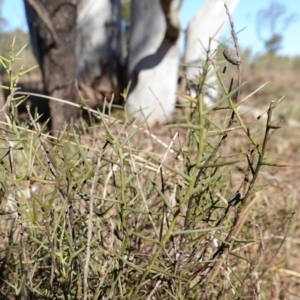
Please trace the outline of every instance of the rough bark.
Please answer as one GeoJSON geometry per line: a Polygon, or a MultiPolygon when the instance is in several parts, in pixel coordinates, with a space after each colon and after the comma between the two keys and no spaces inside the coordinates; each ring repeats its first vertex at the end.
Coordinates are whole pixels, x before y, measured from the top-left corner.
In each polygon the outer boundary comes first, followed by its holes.
{"type": "MultiPolygon", "coordinates": [[[[74,87],[74,81],[76,77],[76,67],[75,46],[76,30],[77,8],[77,0],[31,0],[25,3],[26,12],[32,41],[34,45],[34,51],[39,62],[42,72],[45,93],[51,96],[76,102],[77,96],[76,90],[74,87]],[[42,9],[37,9],[36,6],[28,4],[33,1],[36,5],[41,5],[42,9]]],[[[61,130],[64,123],[69,122],[76,117],[76,110],[71,106],[51,100],[49,103],[52,125],[52,129],[55,131],[61,130]]]]}

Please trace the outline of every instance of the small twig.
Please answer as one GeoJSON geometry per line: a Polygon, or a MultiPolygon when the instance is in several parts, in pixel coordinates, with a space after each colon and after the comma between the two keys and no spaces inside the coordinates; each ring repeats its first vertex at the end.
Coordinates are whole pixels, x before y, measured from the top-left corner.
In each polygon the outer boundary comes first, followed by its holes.
{"type": "Polygon", "coordinates": [[[231,206],[235,206],[239,204],[239,203],[243,201],[246,193],[247,187],[249,183],[249,174],[251,169],[252,177],[254,174],[253,166],[254,156],[254,150],[252,149],[250,150],[249,151],[249,157],[248,154],[246,156],[248,164],[248,167],[245,173],[243,181],[240,186],[235,195],[231,197],[228,201],[228,204],[231,206]]]}
{"type": "MultiPolygon", "coordinates": [[[[20,242],[21,247],[22,251],[19,256],[20,263],[22,272],[22,276],[23,276],[27,277],[28,273],[28,265],[29,267],[28,259],[26,253],[26,246],[24,232],[25,231],[23,226],[21,210],[19,197],[17,187],[16,185],[17,179],[15,166],[13,153],[14,143],[7,138],[6,132],[2,129],[2,134],[8,145],[8,153],[10,169],[12,175],[13,181],[13,189],[14,193],[13,194],[14,200],[17,206],[17,224],[19,224],[20,242]],[[25,267],[24,269],[24,265],[25,263],[25,267]]],[[[26,288],[25,283],[22,279],[21,286],[22,284],[22,289],[26,288]]],[[[32,289],[32,282],[30,282],[31,287],[32,289]]],[[[12,92],[11,97],[12,98],[13,97],[13,93],[12,92]]]]}
{"type": "MultiPolygon", "coordinates": [[[[223,254],[228,254],[228,249],[227,245],[231,240],[237,236],[241,229],[245,221],[247,215],[249,211],[249,209],[247,213],[247,208],[250,208],[256,198],[252,200],[252,201],[244,211],[242,217],[241,216],[242,210],[242,206],[238,206],[233,223],[224,241],[213,255],[211,260],[217,259],[223,254]]],[[[243,206],[244,206],[254,187],[254,184],[258,176],[260,169],[263,164],[263,160],[266,149],[267,143],[269,139],[269,131],[273,128],[271,124],[273,110],[277,103],[271,102],[270,106],[268,110],[268,117],[266,127],[262,148],[260,149],[257,148],[259,158],[258,159],[253,176],[243,200],[243,206]]],[[[209,264],[203,267],[202,271],[208,268],[212,270],[214,266],[213,264],[209,264]]],[[[221,266],[217,266],[215,270],[212,275],[213,279],[217,274],[216,270],[221,266]]]]}
{"type": "MultiPolygon", "coordinates": [[[[254,198],[251,202],[243,212],[242,215],[239,211],[236,215],[235,221],[233,226],[231,228],[225,240],[225,242],[229,242],[231,238],[232,239],[236,238],[240,232],[249,214],[251,209],[254,205],[259,197],[257,193],[254,198]]],[[[220,254],[215,256],[212,258],[215,259],[219,258],[219,256],[220,255],[226,256],[229,252],[229,248],[228,247],[224,248],[224,243],[222,243],[220,247],[217,251],[220,254]]],[[[217,275],[224,261],[220,261],[214,269],[214,271],[211,275],[210,280],[213,281],[217,275]]],[[[211,269],[213,266],[212,264],[211,269]]]]}
{"type": "MultiPolygon", "coordinates": [[[[56,101],[62,103],[67,104],[74,107],[81,108],[89,112],[90,113],[92,113],[95,118],[99,119],[99,111],[83,106],[80,104],[65,100],[58,98],[36,93],[25,92],[21,91],[23,92],[15,92],[15,95],[28,95],[35,96],[47,99],[56,101]]],[[[139,131],[143,132],[167,149],[169,147],[168,146],[165,142],[160,139],[155,135],[148,130],[142,127],[138,129],[140,130],[139,131]]],[[[169,152],[176,156],[178,159],[182,161],[183,159],[181,155],[172,149],[169,149],[169,152]]],[[[109,116],[111,117],[104,115],[100,117],[103,118],[108,121],[113,117],[109,116]]],[[[136,129],[138,126],[134,124],[131,124],[132,127],[136,129]]],[[[116,119],[114,123],[120,123],[121,121],[116,119]]]]}
{"type": "Polygon", "coordinates": [[[86,300],[87,299],[88,291],[88,276],[89,270],[90,254],[91,256],[90,249],[92,236],[93,226],[93,211],[94,199],[94,195],[96,184],[98,180],[98,174],[100,167],[101,163],[102,153],[100,153],[100,155],[97,160],[97,164],[95,169],[95,173],[93,179],[91,188],[90,192],[89,207],[88,228],[87,237],[86,256],[86,260],[84,268],[83,281],[84,295],[84,299],[86,300]]]}
{"type": "Polygon", "coordinates": [[[269,82],[267,82],[265,83],[259,87],[254,91],[252,92],[240,101],[239,104],[243,103],[244,102],[249,98],[259,91],[261,89],[265,87],[269,82]]]}
{"type": "Polygon", "coordinates": [[[283,238],[279,246],[268,263],[267,263],[266,267],[262,270],[261,275],[261,279],[263,276],[269,268],[271,264],[274,259],[278,254],[280,250],[285,242],[289,231],[291,227],[292,220],[295,215],[295,212],[291,212],[293,213],[291,214],[287,228],[283,238]]]}
{"type": "Polygon", "coordinates": [[[154,293],[156,292],[162,281],[160,280],[158,280],[155,285],[154,287],[151,291],[146,299],[147,300],[153,299],[151,298],[154,293]]]}
{"type": "MultiPolygon", "coordinates": [[[[130,141],[128,139],[128,148],[131,161],[133,169],[134,174],[136,174],[136,178],[138,190],[139,190],[144,204],[144,207],[148,213],[149,219],[153,227],[154,232],[158,240],[160,240],[160,236],[156,228],[153,218],[150,213],[148,204],[146,198],[146,197],[143,191],[142,185],[139,178],[138,173],[135,162],[133,158],[131,149],[130,145],[130,141]]],[[[173,263],[173,261],[171,257],[167,251],[165,247],[164,250],[164,251],[170,260],[171,263],[173,263]]],[[[128,134],[126,130],[125,135],[126,133],[126,138],[128,138],[128,134]]]]}
{"type": "Polygon", "coordinates": [[[38,134],[39,140],[46,159],[49,167],[49,169],[55,180],[56,179],[57,181],[59,173],[58,172],[55,164],[53,159],[52,158],[44,140],[41,134],[40,135],[40,130],[38,125],[34,120],[31,114],[29,105],[26,105],[27,112],[30,120],[33,126],[38,134]]]}
{"type": "Polygon", "coordinates": [[[106,280],[109,273],[112,269],[114,264],[113,263],[113,257],[110,257],[107,266],[108,266],[104,274],[99,278],[100,280],[100,281],[94,293],[94,295],[93,300],[101,299],[99,297],[101,288],[106,280]]]}
{"type": "MultiPolygon", "coordinates": [[[[227,5],[224,3],[225,8],[228,16],[231,28],[231,33],[233,38],[237,56],[240,61],[241,61],[241,55],[239,46],[238,42],[238,38],[235,32],[233,19],[232,18],[227,5]]],[[[241,86],[242,82],[242,62],[238,64],[237,63],[238,75],[238,86],[241,86]]],[[[239,101],[239,100],[241,89],[239,89],[236,96],[235,103],[238,103],[239,101]]]]}
{"type": "Polygon", "coordinates": [[[178,132],[176,132],[173,138],[166,151],[161,161],[161,165],[160,163],[159,167],[157,171],[157,175],[159,173],[162,167],[162,163],[165,159],[172,146],[178,135],[178,132]]]}
{"type": "Polygon", "coordinates": [[[47,236],[50,250],[51,260],[51,267],[50,286],[52,290],[53,288],[53,283],[55,276],[59,275],[58,267],[57,266],[55,252],[56,250],[55,243],[54,243],[50,233],[49,226],[49,222],[48,220],[44,220],[46,236],[47,236]]]}
{"type": "MultiPolygon", "coordinates": [[[[26,106],[26,107],[29,118],[38,135],[42,151],[46,160],[47,164],[49,167],[50,172],[56,181],[60,180],[59,179],[59,176],[61,176],[58,170],[57,169],[56,165],[50,154],[50,152],[47,148],[45,141],[41,133],[40,126],[38,123],[36,123],[31,114],[29,105],[26,106]]],[[[66,216],[68,226],[69,236],[71,243],[72,247],[77,248],[76,245],[76,239],[74,239],[73,233],[73,229],[74,227],[72,223],[73,217],[73,213],[70,202],[69,203],[70,207],[66,206],[65,209],[66,216]]],[[[58,191],[58,195],[60,199],[61,203],[65,204],[64,203],[66,198],[67,200],[68,198],[62,188],[59,184],[58,191]]],[[[83,269],[83,263],[81,257],[79,253],[78,258],[78,259],[83,269]]],[[[65,186],[68,186],[67,179],[65,179],[65,186]]]]}
{"type": "Polygon", "coordinates": [[[3,107],[1,108],[0,113],[2,112],[4,115],[7,122],[10,126],[12,126],[11,119],[9,115],[10,115],[10,111],[11,103],[16,93],[20,88],[14,88],[11,92],[9,96],[8,96],[6,101],[3,107]]]}

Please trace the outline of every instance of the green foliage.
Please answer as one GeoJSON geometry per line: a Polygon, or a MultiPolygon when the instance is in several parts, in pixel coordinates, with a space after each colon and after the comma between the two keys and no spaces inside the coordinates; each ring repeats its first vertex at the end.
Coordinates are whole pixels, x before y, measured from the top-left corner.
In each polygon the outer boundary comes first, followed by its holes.
{"type": "MultiPolygon", "coordinates": [[[[206,88],[205,81],[210,65],[210,59],[205,63],[199,80],[197,97],[186,96],[187,102],[181,109],[181,117],[178,122],[169,126],[168,132],[180,132],[179,139],[162,137],[169,140],[171,150],[162,149],[162,142],[142,127],[147,119],[142,124],[134,125],[85,107],[80,107],[91,114],[91,126],[81,120],[82,126],[73,128],[68,132],[63,130],[56,139],[44,133],[37,119],[32,118],[29,110],[30,127],[18,127],[11,112],[16,108],[15,101],[22,93],[14,90],[22,71],[16,75],[9,71],[11,65],[22,51],[16,51],[13,45],[10,57],[2,58],[2,63],[10,79],[11,102],[8,110],[4,111],[11,123],[1,125],[0,169],[2,174],[1,207],[2,238],[1,247],[2,270],[0,284],[3,297],[14,298],[51,299],[55,298],[76,299],[201,299],[236,299],[257,294],[257,281],[269,280],[267,272],[272,261],[267,259],[267,265],[259,265],[263,244],[252,222],[254,218],[259,228],[264,227],[262,211],[255,207],[259,197],[257,192],[263,188],[258,178],[262,167],[266,168],[276,162],[266,158],[272,136],[279,127],[279,123],[272,120],[272,113],[282,99],[273,102],[269,105],[267,121],[257,120],[247,123],[238,111],[239,104],[232,101],[237,89],[228,88],[224,82],[224,74],[217,73],[222,90],[219,102],[211,108],[206,107],[203,102],[206,88]],[[145,150],[151,139],[156,146],[150,151],[145,150]],[[237,206],[228,206],[228,200],[234,198],[237,206]],[[256,267],[258,276],[253,276],[256,267]]],[[[280,220],[290,220],[287,211],[280,214],[280,220]]],[[[281,248],[282,243],[277,243],[274,252],[281,248]]],[[[268,287],[261,291],[268,296],[268,287]]]]}
{"type": "Polygon", "coordinates": [[[272,53],[276,53],[281,47],[282,42],[283,38],[283,36],[279,34],[275,34],[265,41],[265,47],[267,51],[267,52],[272,53]]]}
{"type": "MultiPolygon", "coordinates": [[[[23,68],[28,69],[37,64],[37,63],[33,55],[32,50],[30,43],[30,39],[29,35],[21,30],[17,29],[10,32],[0,32],[0,51],[1,55],[5,57],[9,57],[11,49],[10,41],[15,40],[14,45],[15,49],[21,49],[25,45],[27,45],[23,52],[20,54],[19,59],[14,61],[13,67],[17,70],[23,66],[23,68]]],[[[2,68],[0,72],[3,77],[4,74],[4,80],[7,81],[8,79],[7,75],[2,68]]]]}

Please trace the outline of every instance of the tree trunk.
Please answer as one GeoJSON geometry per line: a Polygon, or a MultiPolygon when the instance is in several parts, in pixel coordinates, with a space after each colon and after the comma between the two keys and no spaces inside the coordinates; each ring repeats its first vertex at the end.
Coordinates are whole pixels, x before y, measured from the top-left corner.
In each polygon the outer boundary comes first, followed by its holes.
{"type": "MultiPolygon", "coordinates": [[[[214,0],[216,1],[207,0],[189,23],[186,34],[186,45],[184,57],[184,63],[191,66],[186,68],[186,78],[196,82],[196,86],[199,82],[199,71],[204,62],[206,61],[208,48],[210,48],[210,57],[218,47],[218,39],[219,39],[222,27],[228,19],[224,5],[224,0],[214,0]],[[209,45],[210,39],[212,39],[209,45]]],[[[217,78],[212,69],[206,81],[207,88],[204,99],[207,105],[212,102],[215,102],[218,94],[218,85],[217,78]]],[[[231,13],[232,13],[240,0],[225,0],[226,3],[231,13]]]]}
{"type": "MultiPolygon", "coordinates": [[[[25,5],[31,36],[36,46],[35,53],[40,64],[42,72],[45,93],[51,96],[76,102],[77,95],[74,83],[76,76],[75,37],[76,38],[77,0],[26,0],[25,5]]],[[[72,118],[76,118],[76,110],[74,107],[51,100],[49,103],[52,124],[52,129],[56,132],[61,129],[65,122],[70,122],[72,118]]]]}
{"type": "Polygon", "coordinates": [[[123,65],[121,26],[121,5],[120,0],[102,0],[98,1],[92,0],[80,0],[78,7],[78,13],[76,33],[76,44],[77,66],[77,74],[79,79],[83,80],[86,84],[91,85],[94,79],[103,74],[103,67],[106,68],[109,66],[109,72],[116,76],[120,65],[123,65]]]}
{"type": "Polygon", "coordinates": [[[132,0],[131,25],[131,30],[129,46],[128,67],[128,76],[131,81],[131,89],[126,104],[127,112],[138,121],[140,121],[150,115],[147,123],[151,126],[157,123],[161,124],[170,121],[173,111],[175,107],[179,59],[179,36],[180,30],[178,18],[178,12],[182,1],[174,0],[155,0],[151,1],[145,0],[132,0]]]}

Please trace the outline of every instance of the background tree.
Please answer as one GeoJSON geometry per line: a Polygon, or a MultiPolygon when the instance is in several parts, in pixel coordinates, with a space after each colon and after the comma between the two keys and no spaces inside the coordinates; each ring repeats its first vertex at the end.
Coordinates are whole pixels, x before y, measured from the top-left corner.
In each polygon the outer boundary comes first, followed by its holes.
{"type": "Polygon", "coordinates": [[[262,41],[267,52],[271,53],[275,53],[281,48],[284,36],[284,34],[288,27],[292,25],[297,19],[297,17],[295,13],[288,14],[286,7],[282,4],[278,2],[272,2],[267,8],[259,10],[256,17],[256,22],[257,34],[260,40],[262,41]]]}
{"type": "MultiPolygon", "coordinates": [[[[78,14],[76,22],[76,60],[73,64],[68,62],[62,57],[60,61],[60,66],[66,69],[70,66],[76,64],[76,74],[70,72],[66,78],[59,78],[61,83],[73,77],[78,80],[81,91],[82,99],[88,99],[90,107],[101,103],[101,99],[109,99],[112,94],[117,97],[127,84],[131,82],[125,106],[129,116],[137,121],[149,116],[147,120],[149,126],[158,123],[162,124],[170,121],[175,108],[180,54],[180,32],[179,11],[183,0],[134,0],[130,1],[110,0],[81,0],[76,4],[78,14]],[[129,32],[129,41],[124,43],[124,32],[129,32]]],[[[206,60],[206,52],[203,53],[202,48],[208,49],[209,37],[219,38],[216,34],[227,19],[224,7],[224,0],[207,1],[189,24],[187,50],[184,56],[186,64],[191,64],[194,69],[201,66],[202,62],[206,60]]],[[[36,34],[41,35],[41,28],[45,23],[40,15],[38,20],[27,13],[27,18],[29,25],[32,44],[37,58],[43,70],[43,62],[40,58],[41,53],[46,59],[48,49],[36,39],[36,34]]],[[[54,11],[48,10],[49,0],[24,0],[26,6],[30,2],[40,3],[51,19],[54,11]]],[[[59,27],[54,30],[45,29],[50,37],[64,26],[50,20],[48,24],[59,27]]],[[[232,12],[240,0],[226,0],[229,8],[232,12]]],[[[187,80],[200,78],[198,72],[190,77],[188,71],[187,80]]],[[[212,73],[210,87],[215,83],[216,75],[212,73]]],[[[44,86],[51,79],[43,74],[44,86]]],[[[50,74],[63,74],[62,70],[53,70],[50,74]]],[[[51,111],[51,115],[53,120],[59,116],[51,111]]],[[[209,97],[213,98],[213,93],[208,91],[209,97]]],[[[66,99],[64,95],[54,97],[66,99]]],[[[65,53],[65,57],[69,57],[71,53],[65,53]]],[[[50,94],[46,89],[47,94],[53,95],[53,90],[50,94]]],[[[60,126],[52,126],[54,130],[60,126]]],[[[69,121],[67,116],[63,121],[69,121]]],[[[48,45],[56,44],[55,39],[53,43],[48,45]]],[[[63,3],[67,0],[59,0],[63,3]]],[[[62,42],[65,40],[57,38],[62,42]]],[[[65,114],[60,110],[61,115],[65,114]]]]}

